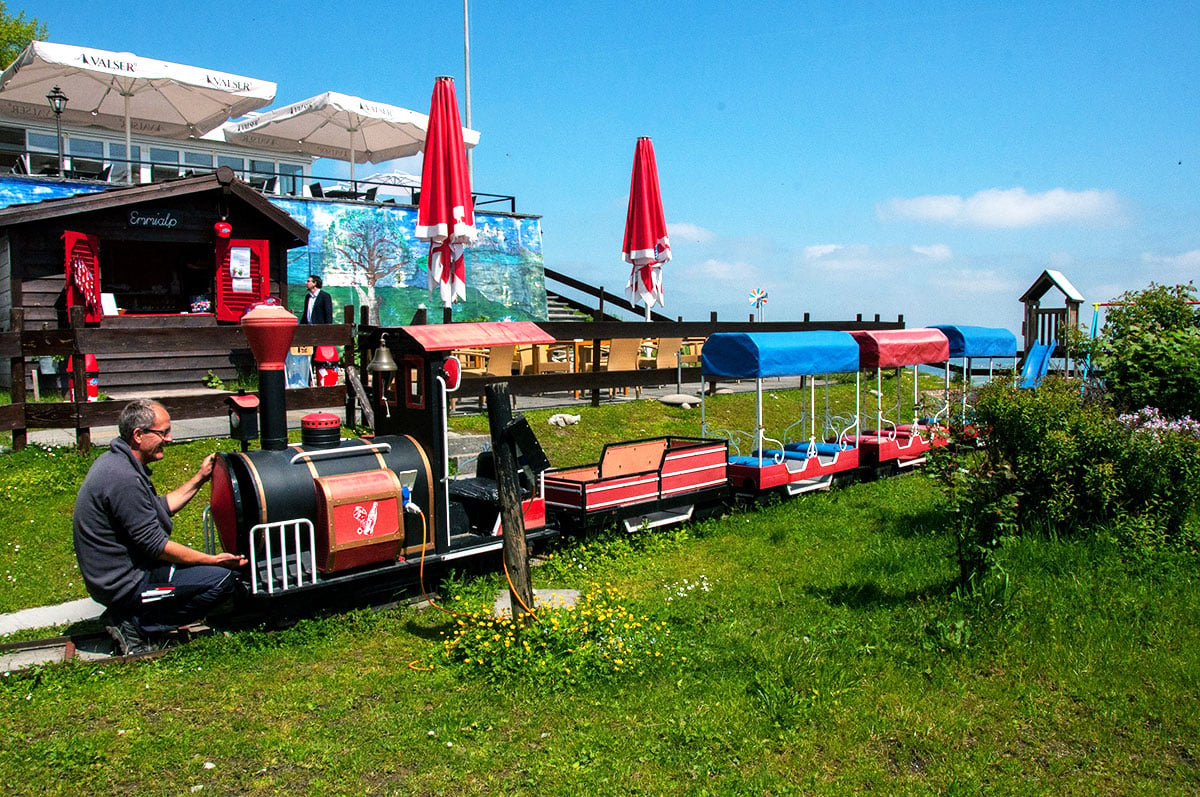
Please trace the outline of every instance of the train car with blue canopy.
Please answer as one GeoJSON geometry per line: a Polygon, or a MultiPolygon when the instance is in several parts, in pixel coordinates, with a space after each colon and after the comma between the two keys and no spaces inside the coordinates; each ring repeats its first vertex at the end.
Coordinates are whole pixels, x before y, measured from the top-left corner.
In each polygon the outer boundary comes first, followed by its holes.
{"type": "MultiPolygon", "coordinates": [[[[756,383],[756,427],[753,433],[740,430],[712,430],[712,436],[725,437],[733,450],[727,467],[730,486],[736,495],[756,495],[776,489],[791,495],[831,488],[835,475],[856,470],[859,464],[859,452],[855,442],[859,411],[858,375],[860,364],[859,345],[850,334],[840,331],[819,330],[798,332],[718,333],[708,337],[701,352],[702,379],[707,383],[722,379],[754,379],[756,383]],[[778,438],[767,436],[763,421],[762,396],[763,380],[771,377],[815,376],[854,372],[856,376],[856,404],[854,417],[838,417],[829,410],[827,379],[825,383],[826,406],[819,429],[817,423],[816,379],[810,379],[810,398],[808,414],[802,413],[778,438]]],[[[702,437],[710,436],[702,397],[702,437]]]]}
{"type": "MultiPolygon", "coordinates": [[[[977,326],[951,325],[932,325],[946,336],[949,344],[949,358],[963,360],[963,386],[960,411],[964,437],[973,440],[975,435],[970,423],[970,408],[968,404],[968,395],[971,384],[972,370],[972,360],[988,359],[988,382],[994,378],[994,365],[996,360],[1011,360],[1014,371],[1017,352],[1017,338],[1009,329],[977,326]]],[[[946,365],[946,393],[948,402],[950,389],[949,359],[946,365]]]]}

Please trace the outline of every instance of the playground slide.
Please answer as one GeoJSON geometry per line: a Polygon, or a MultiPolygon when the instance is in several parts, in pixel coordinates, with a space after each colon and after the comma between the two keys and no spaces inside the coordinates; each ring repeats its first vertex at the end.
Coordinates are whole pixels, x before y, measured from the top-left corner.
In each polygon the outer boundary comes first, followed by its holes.
{"type": "Polygon", "coordinates": [[[1025,359],[1022,369],[1021,380],[1017,387],[1023,389],[1031,389],[1039,387],[1048,371],[1050,360],[1057,345],[1056,341],[1051,341],[1047,344],[1034,343],[1025,359]]]}

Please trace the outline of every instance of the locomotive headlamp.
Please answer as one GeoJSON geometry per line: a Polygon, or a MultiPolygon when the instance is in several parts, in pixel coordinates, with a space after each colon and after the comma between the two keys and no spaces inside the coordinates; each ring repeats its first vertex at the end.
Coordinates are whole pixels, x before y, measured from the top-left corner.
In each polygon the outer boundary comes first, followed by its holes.
{"type": "Polygon", "coordinates": [[[441,368],[442,375],[445,382],[446,392],[455,392],[461,386],[461,363],[454,355],[444,358],[441,368]]]}

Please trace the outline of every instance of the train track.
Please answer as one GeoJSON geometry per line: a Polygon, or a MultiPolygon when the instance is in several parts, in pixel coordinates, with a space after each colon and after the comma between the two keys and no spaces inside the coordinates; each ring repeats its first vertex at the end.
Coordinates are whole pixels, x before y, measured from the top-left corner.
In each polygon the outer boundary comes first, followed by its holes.
{"type": "Polygon", "coordinates": [[[63,663],[71,660],[124,662],[156,658],[166,653],[171,645],[186,642],[193,638],[211,633],[211,629],[202,625],[185,626],[169,635],[168,647],[139,655],[123,656],[118,654],[110,636],[104,632],[82,633],[9,643],[0,644],[0,673],[13,673],[41,666],[63,663]]]}

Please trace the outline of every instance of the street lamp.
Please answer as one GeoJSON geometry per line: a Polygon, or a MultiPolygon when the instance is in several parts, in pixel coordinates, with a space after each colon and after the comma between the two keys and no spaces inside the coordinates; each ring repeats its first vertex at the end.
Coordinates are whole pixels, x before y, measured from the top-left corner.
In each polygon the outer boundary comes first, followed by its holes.
{"type": "Polygon", "coordinates": [[[58,151],[58,173],[61,178],[64,171],[64,152],[61,120],[61,116],[68,102],[68,98],[56,84],[46,97],[55,116],[56,124],[58,151]]]}

